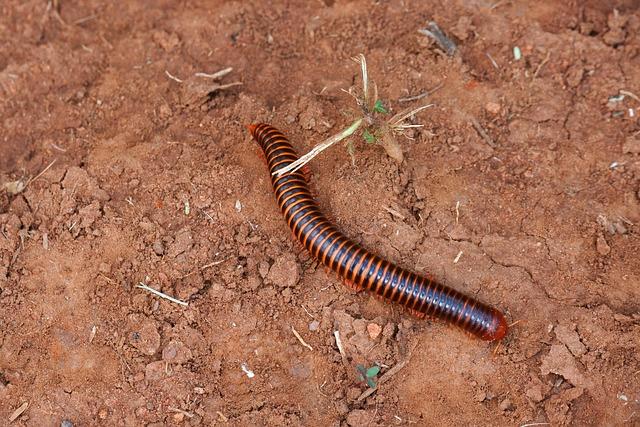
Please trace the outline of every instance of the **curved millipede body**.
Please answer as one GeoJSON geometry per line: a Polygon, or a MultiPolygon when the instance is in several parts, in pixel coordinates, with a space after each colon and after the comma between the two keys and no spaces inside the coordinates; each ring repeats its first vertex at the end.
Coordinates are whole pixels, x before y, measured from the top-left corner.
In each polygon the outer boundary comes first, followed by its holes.
{"type": "Polygon", "coordinates": [[[507,331],[506,319],[500,311],[428,278],[403,269],[369,252],[340,233],[336,228],[321,212],[310,191],[304,174],[300,172],[287,173],[278,178],[273,173],[298,159],[296,152],[283,134],[271,126],[264,124],[249,125],[249,130],[264,152],[277,201],[289,226],[296,237],[314,257],[344,278],[346,283],[356,289],[366,289],[387,300],[403,305],[419,317],[432,316],[456,325],[481,339],[490,341],[502,339],[507,331]]]}

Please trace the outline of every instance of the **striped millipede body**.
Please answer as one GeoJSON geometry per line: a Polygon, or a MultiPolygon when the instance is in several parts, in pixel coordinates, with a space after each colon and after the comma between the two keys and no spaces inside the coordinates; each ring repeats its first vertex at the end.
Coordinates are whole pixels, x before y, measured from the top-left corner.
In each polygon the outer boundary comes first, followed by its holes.
{"type": "Polygon", "coordinates": [[[505,318],[500,311],[426,277],[408,271],[371,253],[346,237],[322,214],[309,189],[305,174],[301,172],[286,173],[279,177],[273,173],[298,159],[297,154],[285,136],[272,126],[264,124],[249,125],[250,133],[260,145],[265,155],[276,199],[293,234],[313,256],[344,279],[346,284],[357,290],[365,289],[386,300],[400,304],[419,317],[432,316],[451,323],[484,340],[490,341],[502,339],[508,330],[505,318]]]}

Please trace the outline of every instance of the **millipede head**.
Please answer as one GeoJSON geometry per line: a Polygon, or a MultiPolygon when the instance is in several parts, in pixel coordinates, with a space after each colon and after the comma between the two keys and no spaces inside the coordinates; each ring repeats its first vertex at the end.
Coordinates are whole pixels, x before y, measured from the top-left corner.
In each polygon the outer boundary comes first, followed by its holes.
{"type": "Polygon", "coordinates": [[[500,340],[506,335],[508,331],[508,327],[506,319],[502,313],[498,309],[493,309],[493,313],[491,325],[487,328],[481,336],[481,339],[488,341],[493,341],[500,340]]]}
{"type": "Polygon", "coordinates": [[[256,124],[250,124],[246,126],[252,136],[255,138],[255,132],[257,128],[260,125],[256,124]]]}

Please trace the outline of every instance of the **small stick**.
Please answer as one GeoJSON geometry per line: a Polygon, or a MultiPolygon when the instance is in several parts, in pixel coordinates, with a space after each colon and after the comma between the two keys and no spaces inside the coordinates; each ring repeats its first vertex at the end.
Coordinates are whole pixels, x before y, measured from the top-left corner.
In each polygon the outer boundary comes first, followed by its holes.
{"type": "Polygon", "coordinates": [[[402,369],[404,368],[408,361],[408,358],[397,364],[384,374],[380,378],[375,388],[371,388],[362,393],[357,399],[356,402],[359,402],[365,399],[379,389],[380,385],[387,381],[396,374],[402,369]]]}
{"type": "Polygon", "coordinates": [[[444,84],[441,82],[433,88],[417,95],[407,97],[398,99],[398,102],[407,102],[419,100],[428,96],[434,93],[443,87],[444,84]]]}
{"type": "Polygon", "coordinates": [[[487,52],[485,54],[495,68],[499,71],[500,71],[499,65],[497,63],[491,55],[487,52]]]}
{"type": "Polygon", "coordinates": [[[97,18],[97,14],[93,14],[88,16],[75,20],[77,21],[72,22],[72,25],[79,25],[86,22],[90,21],[97,18]]]}
{"type": "Polygon", "coordinates": [[[472,117],[470,121],[472,125],[478,133],[485,141],[490,147],[495,148],[496,146],[495,142],[493,140],[482,127],[476,119],[472,117]]]}
{"type": "Polygon", "coordinates": [[[201,267],[201,270],[204,270],[210,267],[218,265],[226,261],[226,259],[222,259],[224,260],[220,260],[212,262],[201,267]]]}
{"type": "Polygon", "coordinates": [[[274,172],[273,175],[279,177],[289,172],[294,173],[320,153],[332,145],[346,138],[354,133],[359,128],[362,123],[363,119],[361,118],[354,122],[349,127],[338,134],[331,137],[320,144],[294,162],[274,172]]]}
{"type": "Polygon", "coordinates": [[[171,79],[179,83],[183,83],[183,80],[180,79],[171,74],[168,70],[165,70],[165,74],[171,79]]]}
{"type": "Polygon", "coordinates": [[[459,252],[455,258],[454,257],[453,263],[456,264],[458,263],[460,259],[463,254],[463,251],[459,251],[459,252]]]}
{"type": "Polygon", "coordinates": [[[533,79],[535,79],[541,70],[544,65],[548,62],[551,56],[551,51],[549,51],[546,56],[544,60],[540,63],[536,69],[535,73],[534,71],[533,79]]]}
{"type": "Polygon", "coordinates": [[[400,362],[393,367],[383,375],[380,378],[376,387],[365,391],[357,399],[357,403],[365,399],[379,389],[380,385],[386,382],[390,379],[402,369],[410,360],[415,349],[419,343],[418,341],[409,352],[404,360],[400,362]]]}
{"type": "Polygon", "coordinates": [[[622,90],[619,90],[619,94],[628,96],[634,99],[639,102],[640,102],[640,97],[629,91],[620,89],[622,90]]]}
{"type": "Polygon", "coordinates": [[[495,348],[492,353],[493,356],[495,356],[500,348],[502,344],[501,343],[499,340],[495,348]]]}
{"type": "Polygon", "coordinates": [[[429,91],[426,91],[416,95],[398,99],[398,102],[409,102],[417,100],[419,100],[428,96],[429,95],[429,91]]]}
{"type": "Polygon", "coordinates": [[[59,146],[54,143],[51,143],[51,145],[53,148],[58,150],[62,152],[67,152],[67,149],[65,149],[59,146]]]}
{"type": "Polygon", "coordinates": [[[304,340],[301,336],[292,325],[291,327],[292,331],[295,336],[303,346],[307,347],[309,350],[313,351],[313,348],[307,343],[304,340]]]}
{"type": "Polygon", "coordinates": [[[168,407],[168,410],[174,412],[180,413],[188,417],[189,418],[193,418],[194,416],[195,415],[191,413],[178,408],[170,407],[168,407]]]}
{"type": "Polygon", "coordinates": [[[177,304],[183,305],[184,306],[188,306],[188,303],[175,298],[165,294],[144,284],[145,283],[140,283],[135,287],[140,288],[146,290],[160,297],[168,300],[177,304]]]}
{"type": "Polygon", "coordinates": [[[25,412],[29,405],[29,403],[28,402],[24,402],[21,406],[16,409],[10,416],[8,420],[11,424],[14,421],[21,415],[25,412]]]}
{"type": "Polygon", "coordinates": [[[397,211],[389,207],[383,206],[384,209],[392,215],[397,217],[401,219],[401,220],[405,220],[406,219],[404,215],[403,215],[397,211]]]}
{"type": "Polygon", "coordinates": [[[223,422],[227,422],[230,420],[220,411],[216,411],[216,413],[223,422]]]}
{"type": "Polygon", "coordinates": [[[459,213],[460,201],[457,201],[456,204],[455,208],[456,214],[456,224],[458,224],[459,220],[459,213]]]}
{"type": "Polygon", "coordinates": [[[116,284],[116,282],[112,279],[108,277],[101,273],[100,273],[97,275],[103,278],[108,281],[108,282],[112,284],[116,284]]]}
{"type": "Polygon", "coordinates": [[[503,0],[499,0],[490,7],[490,10],[493,10],[500,6],[502,4],[506,2],[503,0]]]}
{"type": "Polygon", "coordinates": [[[434,106],[434,104],[427,104],[412,110],[406,110],[397,114],[390,119],[388,123],[390,124],[392,128],[409,127],[412,125],[403,125],[401,124],[404,120],[417,113],[427,108],[434,106]]]}
{"type": "Polygon", "coordinates": [[[54,159],[51,163],[42,170],[38,175],[31,179],[25,184],[25,188],[32,182],[36,180],[46,173],[55,163],[57,160],[58,159],[54,159]]]}
{"type": "Polygon", "coordinates": [[[449,56],[453,56],[457,48],[454,42],[444,34],[444,33],[438,26],[435,22],[431,21],[427,23],[427,29],[419,29],[418,32],[429,37],[433,38],[438,44],[446,53],[449,56]]]}
{"type": "Polygon", "coordinates": [[[233,82],[231,83],[222,85],[218,85],[213,88],[210,92],[212,92],[218,90],[223,90],[232,87],[242,85],[244,84],[241,82],[233,82]]]}
{"type": "Polygon", "coordinates": [[[344,361],[345,359],[346,361],[346,354],[342,345],[342,340],[341,342],[340,334],[338,330],[336,330],[335,329],[334,334],[336,340],[336,344],[341,355],[344,361]]]}
{"type": "Polygon", "coordinates": [[[302,305],[301,305],[304,310],[307,314],[308,315],[313,319],[315,320],[315,318],[307,309],[304,305],[303,303],[302,305]]]}
{"type": "Polygon", "coordinates": [[[535,426],[550,425],[550,423],[544,422],[536,422],[534,423],[529,423],[521,425],[520,427],[530,427],[535,426]]]}
{"type": "Polygon", "coordinates": [[[230,73],[233,69],[232,67],[228,67],[212,74],[209,74],[201,72],[195,73],[195,76],[213,79],[219,79],[225,76],[230,73]]]}
{"type": "Polygon", "coordinates": [[[323,388],[327,381],[325,380],[322,385],[317,386],[317,388],[319,392],[323,397],[328,398],[330,397],[328,396],[322,392],[322,388],[323,388]]]}
{"type": "Polygon", "coordinates": [[[366,60],[362,53],[357,57],[353,57],[352,60],[361,65],[362,76],[363,80],[363,99],[365,108],[369,108],[368,99],[369,99],[368,94],[368,76],[366,60]]]}

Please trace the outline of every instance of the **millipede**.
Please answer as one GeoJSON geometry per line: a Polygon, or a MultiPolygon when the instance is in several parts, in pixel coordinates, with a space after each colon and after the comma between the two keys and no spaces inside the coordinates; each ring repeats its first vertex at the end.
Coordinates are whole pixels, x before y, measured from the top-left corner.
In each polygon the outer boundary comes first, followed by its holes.
{"type": "Polygon", "coordinates": [[[402,268],[372,253],[343,235],[322,213],[309,188],[307,176],[301,171],[287,173],[277,176],[275,172],[298,159],[296,152],[286,137],[278,129],[266,124],[253,124],[248,126],[250,132],[261,148],[265,156],[277,202],[293,234],[316,259],[343,278],[346,285],[356,290],[368,290],[382,299],[402,305],[418,318],[433,317],[457,326],[471,334],[487,341],[501,340],[508,330],[505,317],[499,310],[435,281],[428,275],[420,275],[402,268]]]}

